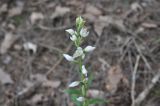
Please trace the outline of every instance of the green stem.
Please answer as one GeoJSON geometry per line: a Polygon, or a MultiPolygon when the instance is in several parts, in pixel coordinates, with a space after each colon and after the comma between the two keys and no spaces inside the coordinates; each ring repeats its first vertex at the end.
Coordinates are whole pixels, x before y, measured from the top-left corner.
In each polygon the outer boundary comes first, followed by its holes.
{"type": "Polygon", "coordinates": [[[81,75],[81,82],[83,82],[83,86],[82,84],[81,89],[82,95],[85,99],[84,103],[83,101],[83,106],[88,106],[87,99],[87,85],[85,79],[85,77],[82,73],[82,57],[79,62],[79,67],[81,75]]]}
{"type": "MultiPolygon", "coordinates": [[[[82,65],[83,61],[82,57],[81,57],[78,63],[81,76],[81,82],[83,82],[83,84],[81,86],[81,91],[82,95],[85,99],[82,104],[84,104],[81,106],[90,106],[88,105],[87,94],[87,90],[88,90],[87,86],[87,82],[85,81],[86,79],[85,78],[86,76],[82,74],[82,67],[83,63],[82,65]]],[[[80,47],[81,43],[82,43],[82,39],[80,33],[80,28],[77,28],[78,35],[77,33],[78,38],[76,42],[75,43],[75,44],[77,48],[80,47]]]]}

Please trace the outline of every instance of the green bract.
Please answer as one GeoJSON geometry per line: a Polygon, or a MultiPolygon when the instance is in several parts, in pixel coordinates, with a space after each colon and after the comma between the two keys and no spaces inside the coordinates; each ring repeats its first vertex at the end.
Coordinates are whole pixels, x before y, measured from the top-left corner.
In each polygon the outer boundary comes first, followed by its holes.
{"type": "Polygon", "coordinates": [[[85,22],[81,16],[80,16],[76,18],[76,26],[78,31],[80,31],[80,28],[81,30],[84,26],[85,22]]]}

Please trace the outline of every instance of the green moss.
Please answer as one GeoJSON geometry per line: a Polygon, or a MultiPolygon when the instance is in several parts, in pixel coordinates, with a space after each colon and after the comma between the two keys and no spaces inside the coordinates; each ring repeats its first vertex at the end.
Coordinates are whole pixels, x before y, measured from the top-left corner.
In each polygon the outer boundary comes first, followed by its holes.
{"type": "Polygon", "coordinates": [[[21,15],[17,16],[12,17],[13,20],[16,26],[19,26],[23,21],[24,17],[21,15]]]}

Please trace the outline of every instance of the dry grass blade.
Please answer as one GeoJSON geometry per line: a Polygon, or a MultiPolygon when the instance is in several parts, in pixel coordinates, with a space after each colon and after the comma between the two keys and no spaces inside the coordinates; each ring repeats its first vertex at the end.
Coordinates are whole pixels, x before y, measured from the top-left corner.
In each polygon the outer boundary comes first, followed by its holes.
{"type": "Polygon", "coordinates": [[[139,63],[140,57],[138,54],[136,61],[134,69],[132,76],[132,82],[131,93],[132,105],[130,106],[135,106],[135,89],[136,79],[136,75],[139,63]]]}

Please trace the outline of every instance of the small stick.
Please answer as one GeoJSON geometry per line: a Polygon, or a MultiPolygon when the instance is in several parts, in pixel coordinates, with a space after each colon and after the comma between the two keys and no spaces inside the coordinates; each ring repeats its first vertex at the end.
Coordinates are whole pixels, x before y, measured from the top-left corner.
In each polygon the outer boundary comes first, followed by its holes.
{"type": "Polygon", "coordinates": [[[73,24],[66,26],[67,25],[63,26],[62,26],[54,28],[46,27],[48,26],[38,25],[38,26],[40,29],[48,31],[57,31],[66,29],[70,27],[74,26],[74,24],[73,24]]]}
{"type": "Polygon", "coordinates": [[[153,78],[151,81],[152,82],[148,85],[149,86],[145,88],[139,95],[135,100],[135,105],[138,106],[140,105],[143,100],[144,100],[151,90],[159,80],[160,78],[160,70],[158,70],[158,72],[153,78]]]}
{"type": "Polygon", "coordinates": [[[135,89],[136,77],[137,69],[139,64],[140,56],[138,55],[136,59],[136,63],[134,69],[132,76],[132,80],[131,93],[132,105],[130,106],[135,106],[135,89]]]}

